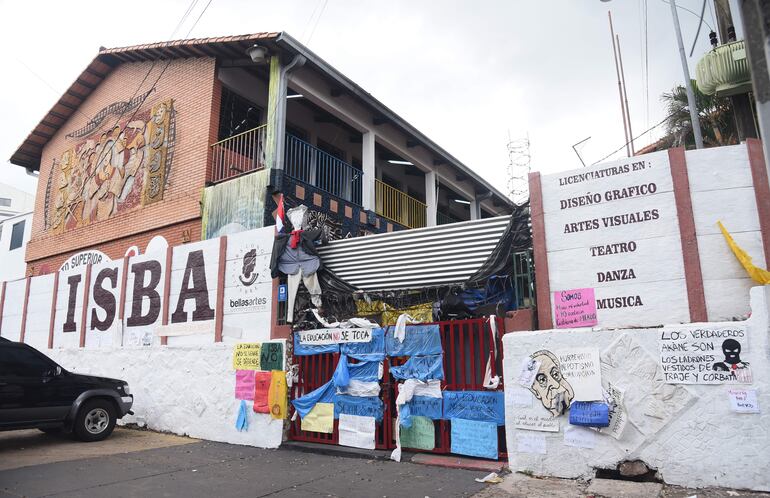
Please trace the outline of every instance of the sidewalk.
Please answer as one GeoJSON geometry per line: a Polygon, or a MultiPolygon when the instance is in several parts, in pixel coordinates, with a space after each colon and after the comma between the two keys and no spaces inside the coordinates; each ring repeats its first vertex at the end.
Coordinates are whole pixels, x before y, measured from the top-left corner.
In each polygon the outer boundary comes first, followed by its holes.
{"type": "Polygon", "coordinates": [[[482,491],[474,495],[474,498],[533,498],[537,497],[558,498],[592,497],[601,498],[686,498],[694,497],[701,498],[745,497],[770,498],[770,493],[730,490],[722,488],[690,489],[656,483],[644,483],[607,479],[595,479],[588,481],[552,478],[537,478],[518,473],[504,475],[502,484],[490,484],[482,491]]]}

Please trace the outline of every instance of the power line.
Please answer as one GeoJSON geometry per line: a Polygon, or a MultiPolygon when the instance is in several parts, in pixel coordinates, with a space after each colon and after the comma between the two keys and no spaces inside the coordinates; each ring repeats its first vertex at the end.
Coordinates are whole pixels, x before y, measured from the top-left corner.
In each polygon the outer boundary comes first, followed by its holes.
{"type": "MultiPolygon", "coordinates": [[[[662,120],[658,123],[644,131],[632,139],[632,140],[636,140],[659,126],[663,124],[670,118],[675,114],[672,114],[667,116],[662,120]]],[[[622,145],[617,149],[591,164],[592,166],[610,157],[623,149],[627,145],[631,143],[630,139],[628,142],[622,145]]]]}
{"type": "Polygon", "coordinates": [[[312,38],[325,9],[328,2],[328,0],[324,0],[324,2],[319,13],[314,25],[310,33],[306,42],[306,44],[309,44],[312,38]]]}

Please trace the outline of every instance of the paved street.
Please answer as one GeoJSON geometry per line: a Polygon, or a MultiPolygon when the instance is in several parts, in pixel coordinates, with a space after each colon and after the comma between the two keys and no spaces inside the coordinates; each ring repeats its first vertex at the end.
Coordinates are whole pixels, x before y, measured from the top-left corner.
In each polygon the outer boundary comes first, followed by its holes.
{"type": "Polygon", "coordinates": [[[269,450],[200,441],[157,434],[163,447],[147,449],[124,442],[118,451],[111,454],[103,449],[112,441],[131,439],[132,434],[124,433],[153,434],[154,433],[116,429],[115,437],[97,445],[72,442],[30,431],[0,434],[0,460],[7,470],[0,470],[0,497],[12,496],[39,497],[45,496],[68,497],[98,496],[129,497],[183,496],[188,497],[296,497],[319,496],[366,497],[452,497],[469,496],[481,490],[485,485],[474,482],[474,478],[484,476],[483,472],[451,469],[408,463],[400,463],[314,454],[285,449],[269,450]],[[51,445],[58,453],[65,443],[71,448],[74,459],[34,465],[28,457],[30,449],[38,453],[41,446],[51,445]],[[5,462],[19,454],[23,466],[12,468],[5,462]]]}

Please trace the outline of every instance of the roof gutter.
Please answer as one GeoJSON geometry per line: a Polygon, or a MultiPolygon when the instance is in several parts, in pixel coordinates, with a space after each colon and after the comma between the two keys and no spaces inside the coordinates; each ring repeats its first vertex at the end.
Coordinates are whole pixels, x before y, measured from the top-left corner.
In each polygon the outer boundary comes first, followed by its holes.
{"type": "Polygon", "coordinates": [[[285,32],[281,32],[275,39],[276,45],[292,53],[303,55],[308,61],[334,80],[338,84],[349,92],[365,102],[388,120],[414,137],[435,153],[445,159],[455,167],[472,178],[482,186],[501,200],[509,209],[514,207],[513,202],[475,172],[407,122],[390,109],[375,98],[358,85],[338,71],[317,55],[285,32]]]}

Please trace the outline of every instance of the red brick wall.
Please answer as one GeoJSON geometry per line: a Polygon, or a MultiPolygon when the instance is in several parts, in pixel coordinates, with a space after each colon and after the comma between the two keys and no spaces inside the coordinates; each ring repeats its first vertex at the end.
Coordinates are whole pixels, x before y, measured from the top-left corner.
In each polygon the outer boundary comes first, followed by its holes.
{"type": "MultiPolygon", "coordinates": [[[[172,246],[182,242],[180,228],[188,228],[193,241],[200,239],[200,197],[206,179],[212,123],[217,119],[212,114],[215,89],[215,60],[210,58],[173,59],[142,108],[173,98],[176,115],[176,132],[173,159],[162,201],[144,207],[140,206],[117,214],[108,219],[57,234],[44,230],[44,210],[48,180],[51,174],[53,160],[74,143],[74,139],[66,139],[65,135],[84,126],[99,110],[117,101],[124,101],[149,90],[165,66],[166,62],[157,62],[143,84],[139,86],[152,66],[151,62],[126,63],[115,68],[48,143],[43,150],[31,239],[27,247],[26,258],[29,273],[37,274],[39,269],[47,264],[54,271],[67,256],[85,249],[99,249],[114,258],[122,257],[127,247],[137,245],[143,250],[147,240],[157,234],[164,235],[172,246]]],[[[108,116],[104,122],[108,127],[115,122],[116,116],[108,116]]]]}
{"type": "Polygon", "coordinates": [[[97,249],[103,252],[113,260],[122,258],[129,247],[136,245],[144,255],[148,243],[154,236],[159,235],[164,237],[170,246],[175,246],[190,242],[196,242],[201,240],[201,220],[200,218],[178,223],[174,223],[164,227],[147,231],[141,233],[133,232],[129,235],[108,241],[104,241],[93,246],[80,248],[76,250],[61,253],[27,263],[26,275],[35,276],[54,272],[72,255],[85,249],[97,249]]]}

